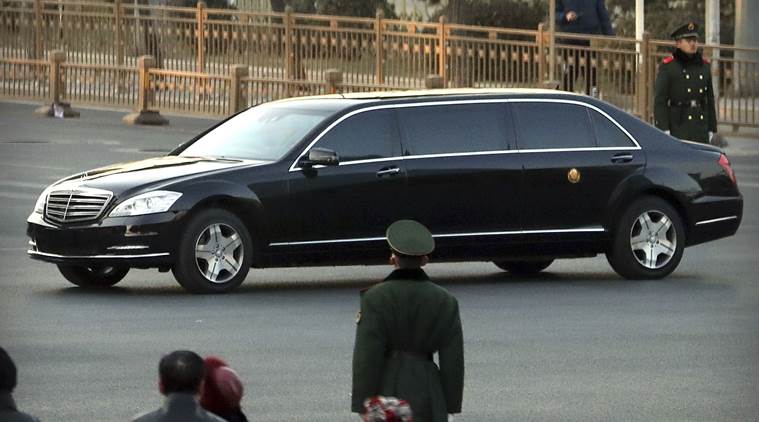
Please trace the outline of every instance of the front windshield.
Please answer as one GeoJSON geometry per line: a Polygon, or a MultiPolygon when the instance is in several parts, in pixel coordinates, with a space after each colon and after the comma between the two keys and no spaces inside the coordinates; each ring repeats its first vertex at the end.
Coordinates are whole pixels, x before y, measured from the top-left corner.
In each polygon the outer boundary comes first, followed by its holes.
{"type": "Polygon", "coordinates": [[[230,119],[203,136],[181,152],[179,156],[190,156],[217,157],[273,161],[278,160],[286,153],[312,129],[335,111],[323,109],[310,109],[293,105],[271,105],[265,104],[248,110],[230,119]]]}

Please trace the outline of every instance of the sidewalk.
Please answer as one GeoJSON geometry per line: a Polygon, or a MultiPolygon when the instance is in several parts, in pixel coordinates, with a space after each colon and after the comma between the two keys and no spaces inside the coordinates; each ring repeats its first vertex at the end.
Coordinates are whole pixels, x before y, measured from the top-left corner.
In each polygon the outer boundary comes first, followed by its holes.
{"type": "Polygon", "coordinates": [[[724,136],[729,145],[724,149],[728,157],[741,156],[748,156],[759,155],[759,128],[745,127],[740,128],[738,132],[733,132],[732,125],[719,125],[718,132],[724,136]]]}

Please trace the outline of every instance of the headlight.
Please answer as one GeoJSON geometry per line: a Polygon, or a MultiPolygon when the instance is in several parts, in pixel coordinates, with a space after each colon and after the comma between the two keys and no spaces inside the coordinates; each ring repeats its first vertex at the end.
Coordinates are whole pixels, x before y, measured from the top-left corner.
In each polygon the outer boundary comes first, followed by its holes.
{"type": "Polygon", "coordinates": [[[119,205],[109,214],[109,217],[117,217],[132,216],[163,212],[167,211],[182,195],[181,193],[169,191],[153,191],[130,198],[119,205]]]}
{"type": "Polygon", "coordinates": [[[47,197],[49,193],[49,189],[45,189],[41,194],[37,200],[34,207],[34,212],[36,213],[43,214],[44,212],[44,208],[47,197]]]}

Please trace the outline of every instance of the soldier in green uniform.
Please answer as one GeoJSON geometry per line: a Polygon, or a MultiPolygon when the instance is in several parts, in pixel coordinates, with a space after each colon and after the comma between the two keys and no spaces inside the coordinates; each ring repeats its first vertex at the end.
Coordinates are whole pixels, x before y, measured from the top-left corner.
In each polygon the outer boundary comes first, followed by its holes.
{"type": "Polygon", "coordinates": [[[654,114],[656,127],[680,139],[709,143],[713,135],[718,129],[709,61],[703,58],[698,51],[698,27],[692,21],[675,30],[671,35],[676,41],[676,49],[672,55],[663,59],[659,69],[655,85],[654,114]]]}
{"type": "Polygon", "coordinates": [[[353,363],[352,412],[364,412],[364,400],[377,395],[398,397],[409,402],[415,422],[446,422],[449,414],[461,413],[464,372],[463,337],[457,300],[443,288],[431,282],[421,267],[428,262],[428,256],[434,249],[434,241],[428,229],[416,221],[400,220],[390,225],[386,234],[392,253],[390,260],[396,269],[385,280],[362,293],[360,311],[356,319],[357,325],[353,363]],[[433,360],[435,352],[438,358],[439,367],[433,360]]]}

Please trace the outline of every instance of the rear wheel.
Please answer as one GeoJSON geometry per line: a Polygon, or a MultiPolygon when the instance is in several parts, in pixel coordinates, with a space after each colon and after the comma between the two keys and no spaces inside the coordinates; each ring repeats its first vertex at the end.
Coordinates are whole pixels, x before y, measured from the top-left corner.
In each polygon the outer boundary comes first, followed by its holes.
{"type": "Polygon", "coordinates": [[[496,266],[513,274],[520,275],[527,275],[539,273],[552,264],[553,260],[540,260],[538,261],[493,261],[496,266]]]}
{"type": "Polygon", "coordinates": [[[629,279],[655,279],[662,278],[670,274],[677,266],[681,260],[685,244],[685,234],[681,217],[677,211],[667,202],[657,197],[644,197],[634,202],[622,216],[619,221],[614,233],[611,250],[606,253],[607,259],[615,271],[622,276],[629,279]]]}
{"type": "Polygon", "coordinates": [[[123,279],[130,269],[127,267],[101,266],[86,266],[64,265],[58,265],[58,268],[62,275],[70,282],[80,287],[95,288],[106,288],[114,285],[123,279]]]}
{"type": "Polygon", "coordinates": [[[221,209],[210,209],[199,212],[189,222],[180,240],[176,261],[172,271],[177,281],[187,290],[194,293],[225,293],[235,289],[243,282],[251,266],[252,254],[252,241],[246,227],[234,214],[221,209]]]}

